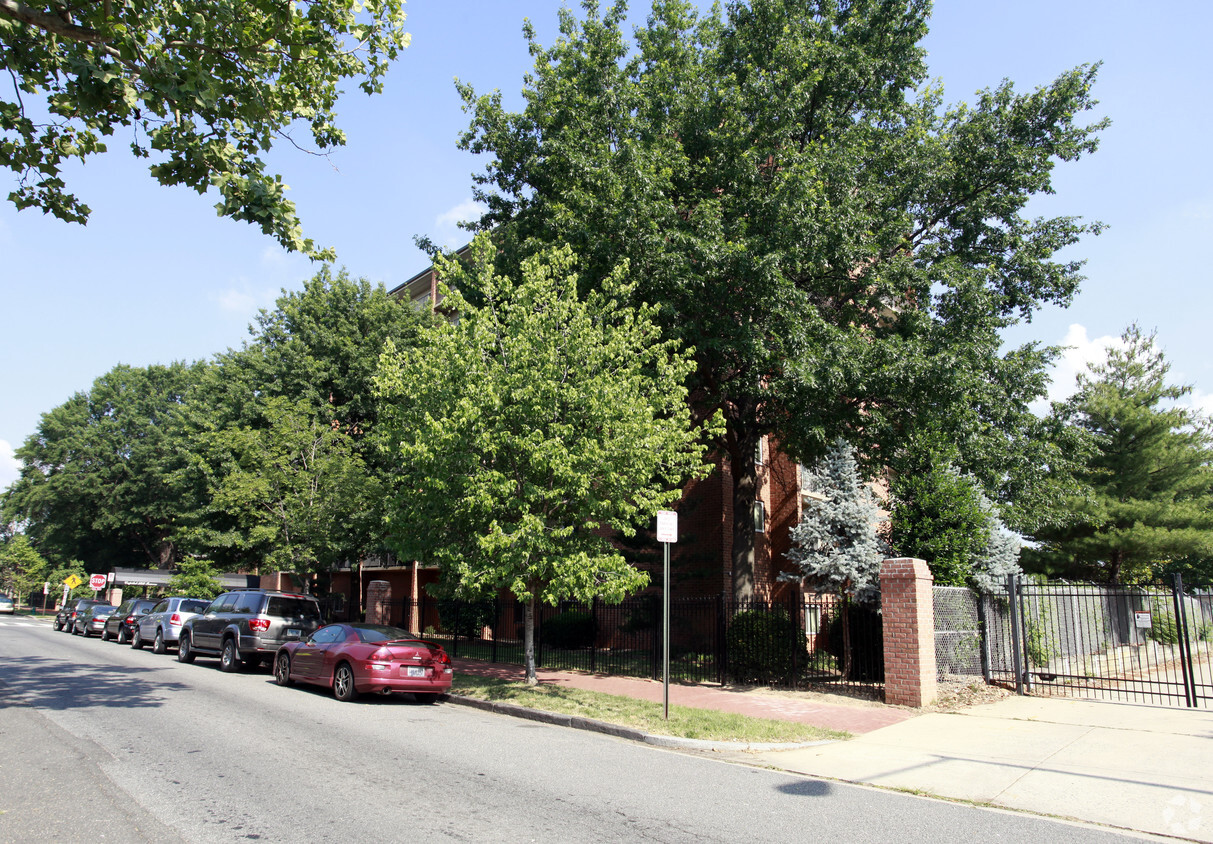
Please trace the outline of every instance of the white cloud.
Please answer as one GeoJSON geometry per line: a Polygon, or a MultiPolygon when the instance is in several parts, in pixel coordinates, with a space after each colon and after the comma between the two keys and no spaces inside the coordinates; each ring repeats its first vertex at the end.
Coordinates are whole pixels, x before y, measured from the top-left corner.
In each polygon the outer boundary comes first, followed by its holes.
{"type": "Polygon", "coordinates": [[[1101,362],[1106,358],[1109,349],[1124,347],[1120,336],[1107,335],[1094,338],[1089,337],[1085,326],[1072,323],[1060,345],[1066,347],[1053,369],[1049,395],[1049,401],[1061,401],[1073,394],[1077,388],[1077,376],[1086,373],[1090,364],[1101,362]]]}
{"type": "Polygon", "coordinates": [[[472,221],[477,219],[487,210],[485,206],[470,198],[440,215],[435,220],[436,233],[435,242],[446,248],[456,248],[464,245],[471,240],[469,232],[458,227],[459,223],[472,221]]]}
{"type": "Polygon", "coordinates": [[[5,489],[19,477],[19,469],[20,465],[16,458],[13,446],[5,440],[0,440],[0,490],[5,489]]]}
{"type": "Polygon", "coordinates": [[[225,290],[213,295],[213,299],[224,313],[244,321],[250,321],[259,309],[271,307],[279,296],[279,290],[269,287],[256,288],[248,280],[241,279],[225,290]]]}

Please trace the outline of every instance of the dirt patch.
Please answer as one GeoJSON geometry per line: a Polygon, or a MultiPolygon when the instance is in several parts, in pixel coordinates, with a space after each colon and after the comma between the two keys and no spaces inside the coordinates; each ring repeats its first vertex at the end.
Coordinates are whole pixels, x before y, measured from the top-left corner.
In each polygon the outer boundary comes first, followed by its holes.
{"type": "Polygon", "coordinates": [[[924,711],[943,712],[954,712],[970,706],[992,703],[1015,694],[1014,691],[998,686],[989,684],[979,678],[949,678],[939,682],[937,688],[937,697],[935,702],[922,708],[924,711]]]}

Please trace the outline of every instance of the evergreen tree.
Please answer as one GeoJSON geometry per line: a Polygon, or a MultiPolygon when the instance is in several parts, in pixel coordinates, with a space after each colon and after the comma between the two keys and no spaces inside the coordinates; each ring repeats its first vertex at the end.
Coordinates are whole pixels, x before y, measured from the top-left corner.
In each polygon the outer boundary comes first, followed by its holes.
{"type": "Polygon", "coordinates": [[[852,447],[840,438],[813,470],[813,488],[823,494],[824,499],[810,499],[805,505],[801,521],[791,532],[792,547],[787,556],[800,570],[800,577],[809,588],[867,602],[877,599],[879,592],[879,572],[883,554],[876,527],[881,520],[879,505],[870,487],[861,477],[852,447]]]}
{"type": "Polygon", "coordinates": [[[1054,410],[1063,420],[1086,434],[1094,447],[1077,477],[1084,491],[1069,501],[1074,518],[1069,524],[1036,532],[1033,536],[1041,545],[1031,553],[1033,568],[1050,573],[1117,583],[1133,583],[1151,579],[1173,560],[1213,556],[1213,440],[1209,420],[1197,412],[1174,403],[1191,392],[1191,387],[1167,384],[1168,365],[1153,333],[1146,334],[1134,323],[1122,334],[1120,347],[1110,349],[1105,362],[1093,365],[1079,379],[1079,392],[1054,410]]]}
{"type": "Polygon", "coordinates": [[[791,532],[792,547],[787,556],[800,570],[800,578],[806,586],[820,593],[833,593],[841,598],[841,614],[843,674],[849,677],[852,673],[851,625],[850,606],[852,601],[870,603],[879,600],[879,576],[883,553],[882,544],[877,535],[877,525],[881,519],[879,507],[871,488],[860,475],[853,447],[839,438],[812,471],[813,489],[822,494],[823,498],[808,500],[800,522],[791,532]]]}

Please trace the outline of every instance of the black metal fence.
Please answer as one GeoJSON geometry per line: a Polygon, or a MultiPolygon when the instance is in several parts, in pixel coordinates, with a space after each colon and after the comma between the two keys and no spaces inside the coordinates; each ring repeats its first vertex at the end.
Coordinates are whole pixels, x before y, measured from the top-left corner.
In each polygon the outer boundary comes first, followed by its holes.
{"type": "MultiPolygon", "coordinates": [[[[844,686],[878,697],[883,691],[883,643],[879,611],[826,596],[806,599],[797,594],[785,601],[732,601],[724,597],[671,599],[670,680],[678,682],[708,682],[769,685],[779,687],[844,686]]],[[[537,667],[659,679],[662,671],[662,603],[659,595],[633,597],[618,604],[570,602],[536,607],[534,646],[537,667]]],[[[523,604],[513,601],[466,602],[426,597],[390,602],[390,622],[442,643],[453,656],[517,665],[525,665],[523,604]]]]}
{"type": "Polygon", "coordinates": [[[1014,684],[1021,693],[1052,693],[1194,707],[1211,705],[1213,689],[1213,589],[1185,587],[1179,575],[1169,584],[1127,587],[1061,583],[1035,584],[1012,578],[1005,589],[982,597],[988,678],[1014,684]]]}

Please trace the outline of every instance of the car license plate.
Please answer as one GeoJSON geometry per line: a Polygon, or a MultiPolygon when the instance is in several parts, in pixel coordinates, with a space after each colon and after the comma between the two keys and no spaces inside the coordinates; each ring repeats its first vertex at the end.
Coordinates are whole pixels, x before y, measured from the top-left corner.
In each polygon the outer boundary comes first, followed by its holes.
{"type": "Polygon", "coordinates": [[[302,632],[298,629],[287,629],[286,634],[288,638],[299,638],[302,632]]]}
{"type": "Polygon", "coordinates": [[[407,666],[407,676],[411,678],[422,678],[426,676],[426,668],[419,666],[407,666]]]}

